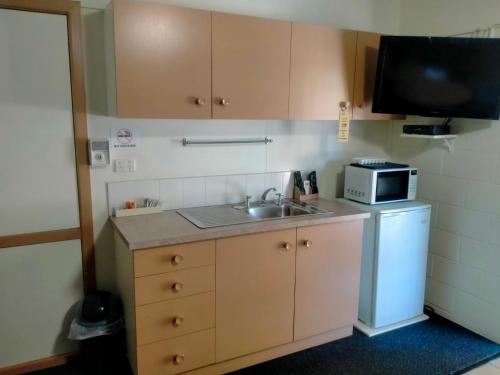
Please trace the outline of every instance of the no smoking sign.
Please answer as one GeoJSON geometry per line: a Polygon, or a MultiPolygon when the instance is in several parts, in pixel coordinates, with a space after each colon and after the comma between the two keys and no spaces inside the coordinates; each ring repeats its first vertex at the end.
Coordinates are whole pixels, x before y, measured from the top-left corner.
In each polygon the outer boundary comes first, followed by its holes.
{"type": "Polygon", "coordinates": [[[111,130],[111,141],[113,149],[123,149],[138,148],[138,134],[137,129],[124,127],[112,127],[111,130]]]}

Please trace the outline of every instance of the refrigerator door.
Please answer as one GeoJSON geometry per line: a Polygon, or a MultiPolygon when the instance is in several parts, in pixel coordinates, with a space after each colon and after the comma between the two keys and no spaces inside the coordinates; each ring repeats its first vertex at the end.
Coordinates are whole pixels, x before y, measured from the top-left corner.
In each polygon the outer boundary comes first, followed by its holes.
{"type": "Polygon", "coordinates": [[[430,221],[430,208],[405,212],[381,214],[377,215],[376,257],[378,261],[374,277],[374,316],[373,327],[377,328],[415,317],[423,313],[427,257],[430,221]]]}

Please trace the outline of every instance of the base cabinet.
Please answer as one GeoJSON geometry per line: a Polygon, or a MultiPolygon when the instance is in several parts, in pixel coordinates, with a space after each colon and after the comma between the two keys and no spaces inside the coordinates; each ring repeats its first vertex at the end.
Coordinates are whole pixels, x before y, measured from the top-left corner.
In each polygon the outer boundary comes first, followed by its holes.
{"type": "Polygon", "coordinates": [[[342,327],[352,325],[357,318],[358,305],[362,232],[363,224],[359,221],[297,228],[297,236],[296,279],[295,304],[294,340],[298,340],[342,327]]]}
{"type": "Polygon", "coordinates": [[[363,221],[358,220],[303,227],[134,251],[129,250],[119,234],[115,234],[118,287],[124,304],[129,359],[135,375],[146,375],[186,373],[195,374],[221,374],[351,335],[357,313],[363,221]]]}
{"type": "Polygon", "coordinates": [[[295,278],[295,253],[296,229],[289,230],[229,238],[216,241],[216,312],[216,361],[222,361],[293,341],[294,288],[295,278]]]}

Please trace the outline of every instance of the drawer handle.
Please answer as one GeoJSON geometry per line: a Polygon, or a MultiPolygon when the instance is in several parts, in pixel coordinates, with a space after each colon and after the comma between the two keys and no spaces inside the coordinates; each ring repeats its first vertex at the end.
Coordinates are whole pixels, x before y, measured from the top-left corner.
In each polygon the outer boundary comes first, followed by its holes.
{"type": "Polygon", "coordinates": [[[173,284],[172,288],[174,292],[180,292],[183,288],[183,284],[178,282],[177,282],[173,284]]]}
{"type": "Polygon", "coordinates": [[[226,99],[222,98],[221,98],[219,102],[220,105],[223,106],[228,106],[230,103],[230,101],[226,99]]]}
{"type": "Polygon", "coordinates": [[[287,251],[291,250],[292,248],[292,244],[290,242],[286,242],[282,244],[282,247],[287,251]]]}
{"type": "Polygon", "coordinates": [[[183,354],[178,354],[176,355],[175,355],[173,359],[173,363],[174,365],[178,365],[182,364],[185,358],[183,354]]]}
{"type": "Polygon", "coordinates": [[[183,260],[183,256],[181,255],[174,255],[172,258],[171,263],[174,265],[179,265],[183,260]]]}
{"type": "Polygon", "coordinates": [[[197,98],[195,101],[195,104],[199,106],[204,106],[205,104],[205,100],[201,98],[197,98]]]}
{"type": "Polygon", "coordinates": [[[184,319],[181,317],[175,317],[172,321],[173,326],[175,327],[179,327],[183,323],[184,319]]]}
{"type": "Polygon", "coordinates": [[[303,243],[303,244],[306,248],[310,248],[312,245],[312,241],[310,240],[305,240],[303,243]]]}

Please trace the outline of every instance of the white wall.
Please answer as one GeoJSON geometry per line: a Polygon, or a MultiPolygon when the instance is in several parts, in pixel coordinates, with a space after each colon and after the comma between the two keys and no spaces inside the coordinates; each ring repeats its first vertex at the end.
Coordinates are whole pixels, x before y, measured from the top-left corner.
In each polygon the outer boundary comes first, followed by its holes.
{"type": "MultiPolygon", "coordinates": [[[[399,29],[400,7],[400,0],[237,0],[152,0],[154,1],[174,5],[210,10],[279,19],[331,25],[342,28],[390,33],[397,33],[399,29]]],[[[82,6],[97,9],[102,9],[108,4],[110,0],[81,0],[82,6]]]]}
{"type": "MultiPolygon", "coordinates": [[[[136,152],[124,151],[111,157],[134,157],[137,161],[137,172],[128,175],[115,173],[110,168],[92,171],[92,193],[98,279],[100,288],[114,289],[113,245],[112,232],[108,219],[106,195],[106,183],[110,181],[235,174],[274,172],[301,169],[317,169],[322,196],[333,198],[337,193],[337,181],[341,181],[342,165],[353,156],[368,155],[385,156],[390,147],[390,122],[360,122],[352,124],[350,144],[343,145],[336,142],[338,121],[310,122],[271,121],[171,120],[137,120],[119,119],[107,116],[106,85],[104,34],[104,12],[99,9],[83,8],[83,17],[86,63],[86,85],[88,101],[88,124],[90,137],[108,137],[111,125],[124,125],[138,127],[141,136],[140,147],[136,152]],[[267,135],[276,141],[268,146],[227,146],[183,148],[180,144],[182,136],[201,137],[261,137],[267,135]]],[[[399,27],[399,0],[338,0],[334,1],[264,0],[231,1],[226,0],[165,1],[167,3],[253,15],[330,24],[347,28],[395,33],[399,27]]],[[[108,1],[82,1],[84,7],[104,8],[108,1]]]]}
{"type": "MultiPolygon", "coordinates": [[[[452,130],[460,135],[451,154],[434,144],[400,138],[401,124],[395,123],[393,127],[393,155],[400,160],[407,160],[420,168],[419,185],[419,196],[432,202],[434,211],[431,234],[426,301],[440,313],[454,321],[500,343],[500,138],[500,121],[493,121],[460,119],[452,126],[452,130]]],[[[403,34],[415,34],[450,35],[487,27],[500,22],[500,2],[493,0],[470,1],[464,0],[403,0],[401,10],[401,30],[403,34]]]]}

